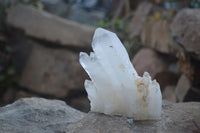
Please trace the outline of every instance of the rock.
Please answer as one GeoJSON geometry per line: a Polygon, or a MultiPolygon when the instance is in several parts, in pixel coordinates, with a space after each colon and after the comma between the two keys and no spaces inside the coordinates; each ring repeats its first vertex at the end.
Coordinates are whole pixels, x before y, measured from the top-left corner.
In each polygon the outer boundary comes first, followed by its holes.
{"type": "Polygon", "coordinates": [[[197,88],[193,86],[191,81],[183,74],[182,75],[178,81],[175,91],[175,92],[178,102],[194,101],[200,101],[200,88],[197,88]]]}
{"type": "Polygon", "coordinates": [[[139,133],[152,132],[158,132],[167,133],[169,132],[174,133],[178,132],[187,133],[199,132],[199,131],[198,127],[194,124],[199,124],[200,120],[199,110],[200,108],[200,103],[195,102],[185,103],[172,103],[164,101],[163,104],[163,109],[162,116],[160,120],[150,121],[135,121],[131,119],[123,117],[117,116],[109,116],[101,114],[95,113],[89,113],[86,117],[79,121],[74,123],[71,123],[67,128],[67,133],[98,133],[96,132],[107,133],[107,132],[111,133],[115,132],[116,133],[131,133],[135,132],[139,133]]]}
{"type": "Polygon", "coordinates": [[[142,2],[144,3],[140,4],[135,13],[134,17],[132,19],[128,29],[129,32],[131,37],[134,37],[140,35],[141,32],[143,28],[146,23],[147,17],[151,10],[153,6],[152,4],[147,2],[142,2]]]}
{"type": "Polygon", "coordinates": [[[173,86],[167,86],[164,90],[162,94],[163,97],[162,98],[171,102],[176,102],[176,98],[175,89],[177,87],[173,86]]]}
{"type": "Polygon", "coordinates": [[[184,48],[187,52],[192,53],[194,57],[198,58],[200,61],[200,44],[199,46],[200,38],[200,10],[198,9],[184,9],[179,12],[178,13],[175,17],[171,25],[171,29],[172,35],[178,43],[180,43],[184,48]]]}
{"type": "Polygon", "coordinates": [[[112,116],[96,113],[91,113],[85,114],[73,109],[65,104],[66,103],[56,100],[49,100],[41,98],[24,98],[26,99],[21,99],[10,105],[5,106],[0,108],[0,132],[13,133],[13,132],[28,133],[56,133],[64,133],[66,130],[66,133],[94,133],[99,132],[103,133],[112,132],[120,133],[122,132],[126,133],[141,132],[141,133],[148,132],[158,132],[167,133],[169,132],[174,133],[179,132],[188,133],[199,132],[198,124],[200,123],[200,117],[199,113],[200,107],[200,103],[196,102],[180,103],[174,103],[163,101],[162,109],[162,115],[161,119],[152,121],[135,121],[129,118],[117,116],[112,116]]]}
{"type": "Polygon", "coordinates": [[[156,79],[160,85],[160,86],[162,90],[167,86],[172,85],[176,85],[178,78],[179,72],[172,72],[174,71],[169,69],[169,68],[172,62],[165,58],[169,58],[170,57],[165,57],[162,55],[156,52],[151,49],[145,48],[143,48],[136,54],[132,60],[132,62],[135,68],[139,75],[144,75],[142,74],[146,71],[149,72],[152,78],[152,79],[156,79]]]}
{"type": "Polygon", "coordinates": [[[176,55],[177,51],[179,47],[178,45],[175,45],[175,43],[172,38],[170,33],[170,29],[169,27],[170,25],[168,21],[166,20],[160,20],[156,22],[148,22],[144,28],[141,34],[141,40],[143,45],[151,48],[163,53],[169,54],[176,55]]]}
{"type": "Polygon", "coordinates": [[[78,62],[79,54],[65,49],[55,49],[49,48],[39,45],[35,43],[29,59],[27,63],[20,79],[19,82],[20,85],[34,92],[36,92],[40,94],[54,96],[60,98],[66,97],[70,89],[80,90],[83,89],[84,81],[87,76],[86,74],[78,62]]]}
{"type": "Polygon", "coordinates": [[[126,117],[116,116],[112,116],[96,113],[88,113],[88,114],[85,118],[78,122],[73,124],[70,124],[68,128],[67,129],[66,133],[131,133],[134,131],[132,130],[131,129],[131,123],[129,124],[128,120],[126,117]]]}
{"type": "Polygon", "coordinates": [[[27,6],[19,4],[11,8],[8,12],[7,19],[8,24],[16,28],[18,28],[22,30],[29,36],[39,39],[56,43],[67,46],[82,47],[89,47],[92,39],[92,35],[95,29],[94,27],[83,25],[71,20],[63,19],[57,16],[49,14],[49,13],[42,11],[36,9],[30,6],[27,6]]]}
{"type": "Polygon", "coordinates": [[[185,54],[187,55],[186,58],[184,58],[178,57],[178,64],[179,68],[192,83],[195,87],[199,87],[200,89],[200,68],[199,70],[200,66],[200,60],[195,59],[190,56],[191,55],[185,54]]]}
{"type": "Polygon", "coordinates": [[[41,98],[24,98],[26,99],[21,99],[12,104],[8,105],[4,107],[0,108],[0,132],[3,133],[56,133],[64,133],[66,130],[67,126],[71,123],[77,122],[85,116],[85,114],[73,109],[65,104],[64,102],[56,100],[48,100],[41,98]]]}
{"type": "Polygon", "coordinates": [[[188,91],[192,86],[190,81],[183,73],[178,81],[175,91],[175,92],[178,102],[183,102],[186,95],[188,91]]]}
{"type": "Polygon", "coordinates": [[[166,71],[168,65],[159,54],[152,50],[150,49],[144,48],[140,50],[134,57],[132,61],[133,64],[136,70],[141,77],[145,71],[149,72],[153,80],[155,78],[156,74],[157,74],[163,71],[166,71]]]}

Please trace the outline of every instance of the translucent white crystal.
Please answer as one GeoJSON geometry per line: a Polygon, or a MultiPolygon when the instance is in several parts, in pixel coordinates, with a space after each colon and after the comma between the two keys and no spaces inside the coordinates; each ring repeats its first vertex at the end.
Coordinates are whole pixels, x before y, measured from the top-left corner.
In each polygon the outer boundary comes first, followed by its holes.
{"type": "Polygon", "coordinates": [[[79,61],[82,66],[88,74],[92,80],[85,80],[85,88],[87,92],[91,107],[91,111],[103,113],[113,115],[120,115],[134,118],[136,120],[159,119],[161,112],[162,96],[160,91],[160,87],[156,80],[152,81],[150,76],[146,71],[142,77],[138,76],[138,75],[132,64],[126,51],[123,45],[116,35],[115,33],[106,30],[101,28],[97,28],[94,34],[92,43],[92,47],[94,51],[90,53],[90,56],[83,52],[80,53],[80,57],[79,61]]]}

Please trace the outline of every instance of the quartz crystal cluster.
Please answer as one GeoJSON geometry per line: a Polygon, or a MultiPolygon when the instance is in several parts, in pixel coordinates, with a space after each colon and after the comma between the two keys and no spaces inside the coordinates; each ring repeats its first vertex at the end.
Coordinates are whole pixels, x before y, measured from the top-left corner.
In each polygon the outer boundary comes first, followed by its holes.
{"type": "Polygon", "coordinates": [[[159,119],[161,113],[162,97],[159,84],[154,80],[152,81],[150,76],[146,71],[142,77],[138,75],[131,62],[125,48],[115,33],[106,30],[101,28],[97,28],[94,34],[92,45],[93,52],[91,52],[89,56],[88,54],[81,51],[79,61],[82,66],[88,74],[91,80],[85,80],[85,88],[87,92],[91,107],[91,112],[98,112],[111,115],[118,115],[130,117],[136,120],[142,120],[159,119]]]}

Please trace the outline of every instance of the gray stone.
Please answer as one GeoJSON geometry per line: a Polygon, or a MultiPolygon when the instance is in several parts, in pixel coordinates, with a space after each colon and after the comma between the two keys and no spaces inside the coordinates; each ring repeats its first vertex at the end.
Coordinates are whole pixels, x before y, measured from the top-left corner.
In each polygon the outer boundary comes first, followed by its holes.
{"type": "Polygon", "coordinates": [[[175,133],[179,132],[186,133],[190,133],[199,132],[199,131],[198,127],[194,124],[199,124],[200,122],[200,117],[199,113],[200,107],[200,103],[191,102],[189,103],[174,103],[163,101],[162,112],[162,116],[160,120],[148,121],[135,121],[131,119],[123,117],[117,116],[111,116],[95,113],[90,113],[85,117],[81,120],[75,123],[70,124],[67,128],[67,132],[65,133],[135,133],[133,132],[140,133],[147,133],[147,132],[151,133],[155,132],[162,133],[175,133]]]}
{"type": "Polygon", "coordinates": [[[57,16],[48,13],[43,11],[38,10],[30,6],[22,5],[19,4],[11,8],[8,12],[7,19],[8,24],[12,26],[20,29],[24,31],[27,35],[35,38],[40,39],[67,46],[84,47],[89,47],[91,43],[92,39],[92,36],[95,29],[94,27],[83,25],[71,20],[63,19],[57,16]]]}
{"type": "MultiPolygon", "coordinates": [[[[169,60],[169,59],[155,51],[151,49],[147,48],[143,48],[136,54],[132,60],[132,62],[136,70],[141,77],[145,71],[150,73],[149,74],[151,75],[152,79],[156,79],[159,83],[162,90],[167,86],[176,85],[178,79],[178,75],[179,75],[176,71],[170,70],[171,63],[172,64],[174,63],[169,60]]],[[[172,68],[175,69],[177,68],[172,68]]]]}
{"type": "Polygon", "coordinates": [[[66,130],[67,126],[71,123],[77,122],[85,116],[85,114],[73,109],[65,104],[64,102],[56,100],[48,100],[40,98],[26,98],[17,101],[14,103],[1,108],[0,109],[0,132],[3,133],[64,133],[66,130]]]}
{"type": "Polygon", "coordinates": [[[167,70],[167,67],[168,65],[159,54],[151,49],[145,48],[144,48],[140,50],[134,57],[132,61],[133,64],[136,70],[141,77],[145,71],[149,72],[152,78],[154,79],[157,74],[159,73],[167,70]]]}
{"type": "Polygon", "coordinates": [[[152,4],[147,2],[142,2],[144,3],[140,4],[135,13],[133,18],[132,19],[128,29],[129,32],[131,37],[139,36],[143,28],[146,23],[147,17],[148,16],[150,12],[153,7],[153,5],[152,4]]]}
{"type": "Polygon", "coordinates": [[[178,102],[182,102],[195,101],[200,101],[200,88],[195,86],[195,84],[191,83],[193,82],[189,80],[185,74],[182,74],[178,81],[177,86],[176,84],[175,94],[177,98],[178,102]]]}
{"type": "Polygon", "coordinates": [[[134,121],[133,119],[119,116],[113,116],[96,113],[89,112],[88,114],[82,113],[69,107],[63,102],[56,100],[48,100],[40,98],[26,98],[17,101],[10,105],[0,108],[0,132],[5,133],[63,133],[110,133],[131,133],[135,132],[139,133],[154,132],[169,133],[167,132],[174,133],[180,132],[185,133],[193,133],[199,132],[198,125],[200,122],[200,117],[199,113],[200,107],[200,103],[196,102],[180,103],[174,103],[163,101],[162,110],[162,115],[159,120],[145,121],[134,121]]]}
{"type": "Polygon", "coordinates": [[[65,49],[54,49],[39,45],[35,43],[29,59],[27,63],[19,81],[19,84],[24,87],[32,91],[40,94],[54,96],[60,98],[66,97],[69,91],[72,90],[81,90],[83,89],[84,81],[87,77],[87,75],[84,71],[80,65],[78,61],[79,57],[78,53],[73,52],[65,49]]]}
{"type": "Polygon", "coordinates": [[[183,74],[182,74],[178,81],[175,91],[175,94],[177,98],[178,102],[183,102],[185,97],[186,96],[188,92],[192,87],[191,81],[183,74]]]}
{"type": "Polygon", "coordinates": [[[172,38],[170,33],[170,29],[169,27],[170,25],[168,21],[164,20],[160,20],[156,22],[148,22],[143,29],[142,33],[141,34],[141,40],[143,45],[154,49],[160,52],[174,55],[174,56],[176,55],[179,48],[179,46],[177,45],[175,45],[175,43],[172,38]]]}
{"type": "Polygon", "coordinates": [[[192,53],[196,57],[199,59],[200,59],[200,22],[200,10],[198,9],[184,9],[179,12],[178,13],[175,17],[171,25],[171,29],[172,35],[176,41],[182,45],[186,51],[192,53]]]}

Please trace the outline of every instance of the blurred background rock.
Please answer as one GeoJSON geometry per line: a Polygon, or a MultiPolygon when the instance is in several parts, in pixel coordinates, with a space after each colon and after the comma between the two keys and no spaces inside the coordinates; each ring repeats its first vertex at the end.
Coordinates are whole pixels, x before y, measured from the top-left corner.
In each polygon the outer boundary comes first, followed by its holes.
{"type": "Polygon", "coordinates": [[[131,60],[139,75],[143,75],[144,71],[148,71],[152,77],[158,81],[161,87],[163,98],[173,102],[200,101],[200,9],[200,0],[151,0],[147,1],[143,0],[67,0],[1,0],[0,3],[0,105],[2,106],[11,103],[20,98],[27,97],[42,97],[52,99],[59,99],[65,101],[68,105],[85,112],[89,112],[89,101],[83,85],[85,79],[89,78],[80,65],[78,61],[80,51],[90,52],[93,33],[96,27],[103,27],[116,33],[124,44],[129,54],[131,60]]]}

